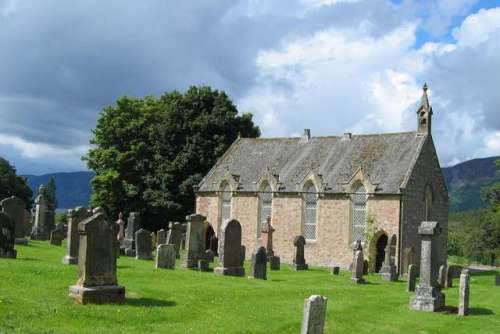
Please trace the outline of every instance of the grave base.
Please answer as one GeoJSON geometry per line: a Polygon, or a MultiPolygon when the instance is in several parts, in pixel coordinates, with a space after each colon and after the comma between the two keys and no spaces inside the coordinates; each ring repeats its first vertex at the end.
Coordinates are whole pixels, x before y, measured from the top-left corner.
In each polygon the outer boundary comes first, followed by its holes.
{"type": "Polygon", "coordinates": [[[293,265],[293,269],[296,271],[304,270],[308,270],[308,265],[304,263],[305,264],[298,264],[294,263],[293,265]]]}
{"type": "Polygon", "coordinates": [[[410,302],[410,309],[418,311],[430,312],[434,312],[444,307],[445,303],[445,295],[441,292],[439,288],[435,287],[431,287],[426,285],[418,285],[416,289],[416,294],[414,298],[410,302]]]}
{"type": "Polygon", "coordinates": [[[0,258],[13,258],[13,259],[17,258],[17,251],[15,250],[14,249],[5,251],[4,249],[0,249],[0,258]]]}
{"type": "Polygon", "coordinates": [[[76,264],[74,265],[78,264],[78,257],[67,256],[66,255],[63,259],[62,263],[65,264],[76,264]]]}
{"type": "Polygon", "coordinates": [[[26,238],[16,238],[15,240],[15,244],[24,245],[28,245],[28,239],[26,238]]]}
{"type": "Polygon", "coordinates": [[[85,287],[78,285],[74,285],[69,287],[69,296],[77,302],[81,304],[99,304],[122,303],[125,298],[125,287],[117,285],[110,285],[90,287],[85,287]]]}
{"type": "Polygon", "coordinates": [[[359,284],[364,284],[365,282],[365,281],[362,277],[360,278],[355,277],[351,277],[351,279],[354,283],[359,284]]]}
{"type": "Polygon", "coordinates": [[[392,266],[388,267],[382,267],[380,271],[380,275],[382,280],[389,281],[397,281],[398,277],[398,275],[396,271],[396,267],[395,266],[392,266]]]}
{"type": "Polygon", "coordinates": [[[219,275],[236,276],[243,276],[245,275],[245,271],[244,267],[217,267],[215,268],[214,269],[214,273],[219,275]]]}

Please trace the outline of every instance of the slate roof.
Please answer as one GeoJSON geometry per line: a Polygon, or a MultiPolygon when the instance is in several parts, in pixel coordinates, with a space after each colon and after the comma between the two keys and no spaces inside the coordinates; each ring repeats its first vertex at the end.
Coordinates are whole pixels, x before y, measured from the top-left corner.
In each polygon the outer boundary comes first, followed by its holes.
{"type": "Polygon", "coordinates": [[[279,192],[296,192],[301,191],[305,179],[312,174],[319,175],[324,186],[319,192],[332,193],[343,193],[349,190],[347,185],[355,174],[361,168],[363,174],[375,187],[375,193],[390,194],[398,194],[407,176],[411,171],[426,137],[413,132],[366,135],[353,135],[349,138],[344,136],[312,137],[307,140],[300,138],[238,138],[200,183],[198,192],[211,192],[219,190],[221,182],[230,176],[238,185],[238,191],[258,191],[259,182],[264,175],[275,175],[279,181],[279,192]]]}

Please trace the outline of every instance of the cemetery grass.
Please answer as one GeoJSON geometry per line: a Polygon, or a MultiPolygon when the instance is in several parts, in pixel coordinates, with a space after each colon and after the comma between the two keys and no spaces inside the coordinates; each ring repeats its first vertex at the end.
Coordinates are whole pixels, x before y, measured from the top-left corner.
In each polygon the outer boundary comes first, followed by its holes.
{"type": "MultiPolygon", "coordinates": [[[[405,291],[406,281],[384,282],[375,274],[367,275],[368,284],[358,285],[351,283],[349,272],[343,270],[339,276],[332,276],[325,268],[312,268],[308,271],[295,272],[283,264],[280,272],[268,271],[268,281],[249,279],[245,277],[224,277],[180,268],[179,261],[175,270],[156,270],[153,261],[143,261],[121,256],[118,261],[118,283],[126,287],[126,302],[121,305],[77,305],[68,295],[68,286],[74,284],[77,278],[77,266],[62,265],[65,247],[50,246],[48,242],[32,241],[29,246],[16,246],[19,259],[0,259],[0,333],[239,333],[300,333],[304,299],[313,294],[320,294],[328,297],[325,333],[497,333],[500,326],[500,287],[494,286],[494,272],[473,275],[471,281],[470,316],[460,318],[454,313],[458,303],[458,279],[454,279],[454,287],[444,290],[449,308],[445,312],[427,313],[410,311],[408,305],[411,295],[405,291]]],[[[250,263],[245,263],[248,275],[250,263]]]]}

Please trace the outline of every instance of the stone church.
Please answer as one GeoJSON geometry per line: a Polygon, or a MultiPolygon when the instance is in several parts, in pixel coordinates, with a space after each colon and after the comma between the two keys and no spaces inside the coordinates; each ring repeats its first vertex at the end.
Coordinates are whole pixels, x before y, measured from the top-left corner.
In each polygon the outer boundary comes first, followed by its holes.
{"type": "Polygon", "coordinates": [[[260,242],[262,227],[269,215],[274,229],[274,252],[284,263],[291,263],[294,252],[293,238],[301,234],[306,238],[305,255],[308,264],[323,266],[338,265],[347,269],[352,261],[352,243],[361,240],[370,270],[378,272],[382,264],[388,240],[393,240],[395,251],[392,255],[399,272],[404,272],[410,263],[420,264],[420,241],[416,230],[422,221],[437,221],[442,228],[435,257],[440,265],[446,262],[448,207],[448,195],[431,133],[433,112],[428,100],[426,84],[424,85],[421,102],[416,112],[418,130],[410,132],[358,135],[346,133],[340,136],[313,137],[307,128],[301,138],[238,138],[199,184],[196,194],[196,212],[207,217],[207,232],[218,234],[222,222],[230,218],[238,219],[242,227],[242,243],[246,246],[248,258],[260,242]]]}

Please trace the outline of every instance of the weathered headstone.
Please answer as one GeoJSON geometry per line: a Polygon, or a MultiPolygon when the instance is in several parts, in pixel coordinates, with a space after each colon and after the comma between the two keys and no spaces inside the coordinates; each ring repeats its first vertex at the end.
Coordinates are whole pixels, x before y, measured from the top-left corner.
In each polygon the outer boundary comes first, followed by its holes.
{"type": "Polygon", "coordinates": [[[18,252],[14,249],[15,239],[15,228],[14,223],[10,216],[3,212],[0,212],[0,258],[16,258],[18,252]]]}
{"type": "Polygon", "coordinates": [[[23,200],[15,196],[10,197],[2,200],[0,203],[3,212],[10,216],[14,224],[15,234],[15,244],[28,244],[28,241],[25,237],[25,229],[24,225],[25,221],[25,208],[26,204],[23,200]]]}
{"type": "Polygon", "coordinates": [[[124,251],[125,255],[130,256],[136,256],[135,247],[135,234],[140,228],[141,223],[140,218],[140,214],[137,212],[131,212],[127,220],[127,226],[125,232],[125,238],[122,244],[124,251]]]}
{"type": "Polygon", "coordinates": [[[438,265],[433,255],[434,240],[441,231],[439,224],[436,222],[423,221],[418,229],[418,233],[421,237],[421,261],[419,269],[420,271],[420,281],[416,289],[416,295],[410,300],[410,308],[419,311],[433,312],[441,308],[445,305],[445,296],[442,292],[437,280],[438,272],[438,265]]]}
{"type": "Polygon", "coordinates": [[[215,253],[210,249],[206,249],[208,250],[205,250],[205,258],[210,262],[214,262],[215,253]]]}
{"type": "Polygon", "coordinates": [[[451,266],[446,266],[445,275],[445,284],[444,284],[446,288],[451,288],[453,284],[453,267],[451,266]]]}
{"type": "Polygon", "coordinates": [[[79,223],[85,219],[89,217],[89,213],[87,209],[88,208],[78,207],[77,208],[68,210],[68,219],[67,242],[67,248],[66,255],[63,259],[63,264],[78,264],[79,243],[80,239],[78,227],[79,223]]]}
{"type": "Polygon", "coordinates": [[[64,232],[59,229],[55,229],[51,232],[50,237],[50,243],[51,245],[60,246],[62,245],[62,242],[64,238],[64,232]]]}
{"type": "Polygon", "coordinates": [[[280,257],[276,256],[272,256],[270,259],[270,270],[277,271],[281,270],[280,269],[280,257]]]}
{"type": "Polygon", "coordinates": [[[331,268],[331,274],[334,275],[339,275],[340,271],[340,267],[339,266],[335,266],[331,268]]]}
{"type": "Polygon", "coordinates": [[[301,235],[295,237],[293,243],[295,247],[295,255],[293,261],[293,266],[294,270],[298,271],[299,270],[306,270],[308,269],[308,265],[306,263],[304,253],[304,247],[306,243],[306,242],[305,238],[301,235]]]}
{"type": "Polygon", "coordinates": [[[51,205],[48,195],[47,189],[43,184],[39,188],[39,194],[35,200],[35,220],[31,236],[32,239],[37,240],[48,240],[51,232],[54,228],[55,222],[55,214],[51,205]]]}
{"type": "MultiPolygon", "coordinates": [[[[171,223],[173,222],[169,223],[169,229],[167,233],[167,244],[171,244],[175,245],[176,255],[177,258],[180,258],[180,249],[186,249],[181,247],[182,235],[181,224],[177,222],[171,223]]],[[[200,227],[197,225],[193,227],[193,233],[195,233],[197,237],[198,236],[200,227]]],[[[199,217],[195,217],[195,221],[197,221],[197,219],[202,219],[199,217]]],[[[203,219],[205,219],[202,215],[203,219]]],[[[201,238],[200,241],[198,242],[201,242],[201,238]]]]}
{"type": "Polygon", "coordinates": [[[150,236],[151,238],[151,251],[155,250],[156,248],[157,241],[156,238],[156,234],[155,232],[151,232],[150,236]]]}
{"type": "Polygon", "coordinates": [[[446,267],[445,265],[441,265],[439,268],[438,277],[438,282],[439,286],[443,289],[445,288],[446,274],[446,267]]]}
{"type": "Polygon", "coordinates": [[[461,316],[467,316],[469,312],[469,302],[470,280],[470,273],[468,269],[464,269],[461,274],[460,276],[459,297],[459,302],[458,315],[461,316]]]}
{"type": "MultiPolygon", "coordinates": [[[[198,214],[193,214],[186,217],[187,222],[186,239],[186,251],[183,258],[183,267],[197,269],[198,267],[198,259],[203,258],[204,256],[204,235],[203,224],[206,219],[207,218],[203,216],[198,214]]],[[[172,236],[174,231],[172,228],[172,236]]],[[[171,242],[169,239],[168,241],[170,244],[171,242]]]]}
{"type": "Polygon", "coordinates": [[[167,242],[167,232],[163,229],[162,229],[157,232],[157,239],[156,237],[157,246],[168,243],[167,242]]]}
{"type": "Polygon", "coordinates": [[[382,279],[388,281],[396,281],[398,278],[397,267],[396,269],[394,258],[391,254],[395,253],[395,249],[397,241],[394,234],[390,239],[385,249],[385,258],[381,269],[380,270],[380,274],[382,279]]]}
{"type": "Polygon", "coordinates": [[[324,330],[327,302],[327,298],[322,296],[317,295],[313,295],[305,300],[303,315],[302,325],[301,330],[301,334],[322,334],[324,330]]]}
{"type": "Polygon", "coordinates": [[[261,246],[265,247],[269,261],[272,256],[274,256],[273,245],[273,234],[275,230],[271,223],[271,217],[267,216],[265,225],[261,230],[261,246]]]}
{"type": "Polygon", "coordinates": [[[147,260],[152,259],[151,248],[152,242],[151,238],[151,234],[150,232],[146,230],[141,228],[136,233],[135,237],[136,255],[136,259],[147,260]]]}
{"type": "Polygon", "coordinates": [[[252,261],[251,265],[252,277],[256,279],[261,279],[266,280],[267,278],[267,257],[266,248],[261,246],[262,247],[259,247],[257,251],[252,254],[252,261]]]}
{"type": "Polygon", "coordinates": [[[198,260],[198,267],[199,271],[204,272],[208,272],[210,270],[209,265],[209,261],[210,260],[201,258],[199,259],[198,260]]]}
{"type": "Polygon", "coordinates": [[[116,224],[108,222],[104,213],[97,213],[81,222],[78,227],[80,236],[79,265],[79,278],[76,284],[69,287],[69,296],[73,298],[78,302],[84,304],[91,303],[95,304],[114,303],[118,303],[123,301],[125,297],[125,288],[118,285],[116,271],[116,250],[117,238],[116,240],[117,229],[116,224]]]}
{"type": "Polygon", "coordinates": [[[240,223],[234,219],[224,221],[221,227],[220,238],[219,243],[220,247],[219,252],[219,267],[214,268],[214,273],[221,275],[239,276],[243,276],[245,272],[241,262],[242,254],[241,235],[242,233],[240,223]]]}
{"type": "Polygon", "coordinates": [[[363,252],[362,248],[360,249],[355,250],[352,269],[351,278],[352,281],[357,284],[360,284],[365,282],[363,278],[363,271],[364,263],[363,252]]]}
{"type": "Polygon", "coordinates": [[[123,220],[123,216],[122,212],[120,212],[118,218],[119,219],[115,222],[117,225],[118,226],[117,239],[121,248],[121,245],[125,239],[125,221],[123,220]]]}
{"type": "Polygon", "coordinates": [[[415,291],[416,283],[417,270],[416,265],[412,264],[410,264],[408,268],[408,275],[407,288],[407,292],[413,292],[415,291]]]}
{"type": "Polygon", "coordinates": [[[157,247],[156,262],[156,268],[173,269],[175,269],[175,262],[176,258],[175,245],[167,244],[162,244],[157,247]]]}

